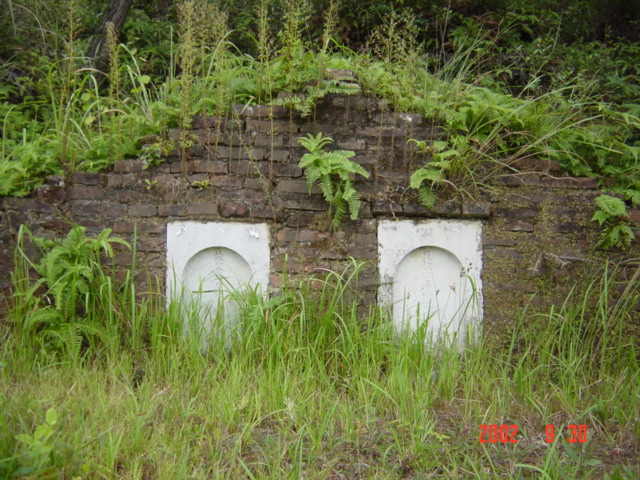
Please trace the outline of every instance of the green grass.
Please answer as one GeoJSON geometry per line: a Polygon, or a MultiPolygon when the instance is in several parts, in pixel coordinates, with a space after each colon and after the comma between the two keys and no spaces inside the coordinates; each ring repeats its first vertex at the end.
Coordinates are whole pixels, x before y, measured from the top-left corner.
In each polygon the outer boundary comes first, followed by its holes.
{"type": "Polygon", "coordinates": [[[165,312],[163,296],[137,293],[130,279],[95,298],[104,304],[90,320],[112,324],[109,341],[84,342],[79,357],[23,328],[29,307],[19,303],[3,331],[0,352],[0,478],[112,478],[116,479],[259,478],[426,478],[638,478],[640,467],[637,447],[640,434],[640,375],[636,345],[625,329],[634,312],[638,292],[631,289],[616,303],[614,275],[605,271],[583,294],[570,296],[563,307],[535,317],[524,312],[505,346],[489,348],[479,342],[461,351],[440,346],[423,348],[424,332],[396,334],[382,311],[364,312],[357,303],[358,262],[348,269],[292,283],[266,298],[254,293],[242,299],[242,333],[224,349],[224,340],[212,335],[206,352],[201,347],[203,339],[197,329],[184,330],[177,305],[165,312]],[[517,443],[479,443],[480,425],[518,425],[517,443]],[[568,425],[587,425],[587,443],[568,443],[568,425]],[[545,425],[555,425],[556,443],[545,443],[545,425]],[[58,420],[50,426],[45,417],[54,408],[58,420]],[[42,440],[29,446],[21,435],[42,440]]]}

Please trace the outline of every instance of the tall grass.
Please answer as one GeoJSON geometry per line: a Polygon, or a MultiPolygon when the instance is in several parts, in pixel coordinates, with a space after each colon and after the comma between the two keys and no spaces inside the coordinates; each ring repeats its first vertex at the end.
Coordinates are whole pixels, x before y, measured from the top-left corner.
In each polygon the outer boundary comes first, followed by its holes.
{"type": "MultiPolygon", "coordinates": [[[[285,278],[281,289],[266,298],[253,292],[235,298],[241,307],[241,329],[231,342],[222,341],[213,330],[205,340],[201,329],[183,329],[184,309],[177,301],[167,309],[153,282],[140,290],[129,276],[119,285],[105,269],[105,281],[97,286],[94,320],[110,327],[108,343],[82,343],[79,356],[43,345],[39,330],[23,331],[30,310],[23,305],[24,296],[15,296],[11,328],[4,331],[0,352],[0,476],[21,478],[21,474],[99,478],[417,478],[429,475],[452,478],[634,478],[640,473],[633,443],[638,435],[640,380],[635,339],[625,335],[625,326],[634,314],[638,295],[634,287],[618,297],[614,273],[606,271],[581,294],[573,293],[562,306],[538,317],[524,313],[503,350],[480,342],[461,351],[440,344],[425,348],[425,328],[398,336],[383,312],[373,309],[365,312],[358,302],[358,276],[362,265],[354,261],[348,269],[299,280],[285,278]],[[518,425],[518,444],[479,443],[481,424],[518,425]],[[44,451],[28,445],[20,435],[36,436],[50,407],[58,417],[44,451]],[[587,425],[589,442],[568,444],[567,425],[587,425]],[[556,442],[544,442],[545,425],[555,425],[556,442]]],[[[15,293],[23,292],[31,274],[24,263],[15,278],[15,293]]],[[[187,322],[199,323],[196,315],[187,322]]]]}

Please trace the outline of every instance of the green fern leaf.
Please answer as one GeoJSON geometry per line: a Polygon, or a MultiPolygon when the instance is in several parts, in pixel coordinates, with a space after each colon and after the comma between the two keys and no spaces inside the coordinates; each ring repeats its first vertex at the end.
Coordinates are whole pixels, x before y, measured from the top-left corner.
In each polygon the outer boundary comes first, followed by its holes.
{"type": "Polygon", "coordinates": [[[433,208],[436,201],[436,197],[431,188],[431,187],[424,185],[419,188],[418,191],[419,198],[422,204],[428,208],[433,208]]]}
{"type": "Polygon", "coordinates": [[[626,210],[626,206],[624,202],[618,198],[604,194],[597,197],[595,201],[600,210],[610,217],[614,218],[619,217],[628,217],[628,214],[626,210]]]}

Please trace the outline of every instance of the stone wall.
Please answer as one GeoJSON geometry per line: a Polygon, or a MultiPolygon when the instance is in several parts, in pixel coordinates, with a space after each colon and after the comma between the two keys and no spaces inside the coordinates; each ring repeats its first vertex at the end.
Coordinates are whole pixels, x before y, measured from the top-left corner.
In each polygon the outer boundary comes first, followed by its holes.
{"type": "MultiPolygon", "coordinates": [[[[409,139],[435,139],[442,133],[438,126],[428,124],[421,115],[390,112],[385,102],[358,96],[329,97],[319,106],[314,119],[302,119],[281,107],[237,106],[226,118],[196,117],[190,132],[171,131],[171,139],[185,138],[192,145],[179,155],[176,148],[159,166],[149,166],[143,158],[118,162],[111,173],[77,173],[65,183],[53,177],[30,198],[4,198],[0,200],[0,269],[10,271],[15,234],[20,224],[28,224],[36,235],[64,235],[71,222],[86,226],[90,233],[108,228],[129,241],[137,231],[138,263],[164,282],[167,223],[178,220],[211,221],[267,222],[271,229],[271,287],[279,287],[284,266],[292,278],[326,269],[343,270],[350,256],[368,263],[360,280],[363,305],[376,300],[377,227],[379,219],[407,219],[440,218],[479,219],[483,222],[483,271],[485,332],[500,331],[526,305],[540,306],[557,299],[605,253],[592,250],[600,231],[591,220],[598,191],[595,179],[563,177],[553,164],[532,160],[519,162],[520,173],[506,172],[496,178],[494,193],[473,201],[457,197],[441,201],[431,211],[420,204],[408,185],[409,174],[427,159],[416,153],[409,139]],[[356,177],[354,182],[363,199],[358,221],[344,220],[338,231],[330,232],[327,205],[318,190],[309,191],[298,161],[305,152],[297,143],[299,136],[320,131],[336,140],[331,147],[355,151],[354,160],[371,173],[370,178],[356,177]]],[[[119,250],[114,263],[125,268],[130,263],[130,254],[119,250]]],[[[1,289],[8,292],[9,276],[1,276],[1,289]]],[[[640,220],[640,211],[632,211],[633,221],[640,220]]]]}

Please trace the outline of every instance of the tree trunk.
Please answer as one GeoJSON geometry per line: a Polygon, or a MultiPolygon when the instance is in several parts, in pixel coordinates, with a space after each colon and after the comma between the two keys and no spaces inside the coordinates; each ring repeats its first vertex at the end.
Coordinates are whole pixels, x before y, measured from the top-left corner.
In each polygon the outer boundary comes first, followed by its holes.
{"type": "Polygon", "coordinates": [[[91,41],[87,52],[87,56],[94,66],[102,75],[102,80],[106,78],[109,62],[106,50],[106,27],[109,22],[114,24],[116,35],[120,33],[134,0],[111,0],[110,5],[103,15],[101,23],[91,41]]]}

